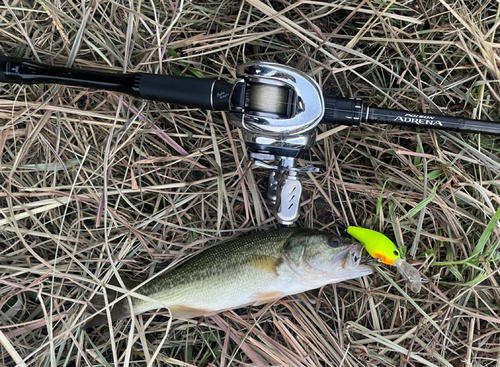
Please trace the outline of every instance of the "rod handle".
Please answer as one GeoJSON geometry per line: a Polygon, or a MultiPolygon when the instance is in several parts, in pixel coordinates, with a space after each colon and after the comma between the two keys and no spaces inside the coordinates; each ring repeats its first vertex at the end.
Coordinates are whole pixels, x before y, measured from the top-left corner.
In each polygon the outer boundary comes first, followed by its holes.
{"type": "Polygon", "coordinates": [[[119,92],[150,100],[171,103],[193,107],[219,111],[229,110],[229,101],[233,85],[229,83],[215,79],[175,76],[141,73],[130,73],[126,74],[112,73],[52,66],[26,60],[0,56],[0,82],[8,83],[29,84],[41,83],[75,86],[119,92]]]}
{"type": "Polygon", "coordinates": [[[151,74],[141,74],[139,81],[138,90],[140,97],[150,100],[161,101],[216,111],[225,111],[229,110],[229,99],[233,85],[229,83],[215,79],[161,75],[151,74]]]}
{"type": "Polygon", "coordinates": [[[20,84],[58,84],[70,86],[77,86],[96,89],[101,89],[129,94],[136,96],[138,95],[134,87],[137,81],[138,74],[128,74],[110,73],[90,70],[76,69],[48,65],[35,62],[29,60],[0,56],[0,82],[20,84]]]}

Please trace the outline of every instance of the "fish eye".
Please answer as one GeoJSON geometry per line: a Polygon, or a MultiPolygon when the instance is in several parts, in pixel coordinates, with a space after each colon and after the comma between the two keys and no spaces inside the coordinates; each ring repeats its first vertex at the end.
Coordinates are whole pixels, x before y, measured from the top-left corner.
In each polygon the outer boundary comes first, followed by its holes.
{"type": "Polygon", "coordinates": [[[340,246],[341,244],[340,239],[336,237],[331,237],[329,240],[329,246],[335,248],[340,246]]]}
{"type": "Polygon", "coordinates": [[[396,250],[393,251],[393,252],[395,256],[399,256],[399,252],[396,250]]]}

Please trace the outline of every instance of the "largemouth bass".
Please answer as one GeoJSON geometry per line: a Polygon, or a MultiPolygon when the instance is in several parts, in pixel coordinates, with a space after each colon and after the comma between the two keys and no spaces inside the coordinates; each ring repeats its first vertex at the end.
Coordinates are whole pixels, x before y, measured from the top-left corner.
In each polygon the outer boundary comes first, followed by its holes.
{"type": "MultiPolygon", "coordinates": [[[[274,301],[286,296],[321,287],[325,285],[372,274],[372,267],[361,263],[362,245],[349,239],[314,230],[298,228],[288,228],[257,233],[207,248],[164,275],[158,276],[137,289],[137,293],[149,297],[149,301],[139,298],[132,298],[133,309],[130,311],[127,299],[118,302],[113,308],[111,313],[113,321],[159,308],[168,308],[174,318],[188,318],[211,315],[225,310],[237,308],[248,305],[257,305],[274,301]]],[[[89,326],[98,325],[106,322],[106,316],[99,316],[91,320],[89,326]]]]}

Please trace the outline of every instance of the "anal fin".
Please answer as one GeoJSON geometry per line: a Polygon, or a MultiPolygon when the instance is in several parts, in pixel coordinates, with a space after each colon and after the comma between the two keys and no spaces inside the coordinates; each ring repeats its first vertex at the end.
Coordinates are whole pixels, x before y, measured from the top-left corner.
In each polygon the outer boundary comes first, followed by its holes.
{"type": "Polygon", "coordinates": [[[181,305],[172,305],[169,309],[173,318],[189,319],[202,316],[211,316],[222,311],[217,311],[202,309],[195,308],[187,306],[181,305]]]}
{"type": "Polygon", "coordinates": [[[251,303],[255,306],[256,306],[272,302],[280,299],[287,295],[286,294],[282,292],[278,291],[275,291],[271,292],[253,293],[250,297],[254,303],[251,303]]]}

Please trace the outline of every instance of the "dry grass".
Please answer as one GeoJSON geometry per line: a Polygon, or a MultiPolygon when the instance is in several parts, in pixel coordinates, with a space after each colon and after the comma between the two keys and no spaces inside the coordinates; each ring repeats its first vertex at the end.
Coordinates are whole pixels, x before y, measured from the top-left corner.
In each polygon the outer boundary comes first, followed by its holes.
{"type": "MultiPolygon", "coordinates": [[[[359,129],[323,127],[310,159],[322,172],[304,177],[305,197],[299,225],[334,230],[339,222],[366,226],[384,232],[406,248],[407,257],[428,280],[421,295],[410,294],[392,269],[384,267],[375,275],[285,299],[276,304],[224,313],[198,322],[170,321],[165,311],[138,316],[133,329],[129,320],[116,323],[112,333],[82,330],[87,304],[116,270],[126,278],[143,279],[190,252],[222,238],[277,225],[263,196],[267,172],[250,168],[238,131],[227,123],[227,115],[142,101],[111,93],[76,88],[36,86],[0,86],[0,364],[47,366],[174,366],[286,365],[295,366],[499,366],[500,350],[499,226],[498,219],[500,173],[499,146],[493,137],[365,125],[359,129]]],[[[33,1],[11,0],[0,6],[0,54],[65,65],[106,70],[190,74],[233,79],[236,64],[259,59],[287,63],[315,76],[329,93],[360,98],[379,106],[498,120],[500,105],[499,41],[500,7],[496,1],[449,0],[297,2],[152,0],[33,1]]]]}

